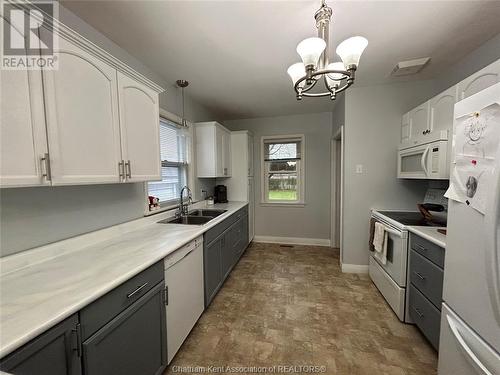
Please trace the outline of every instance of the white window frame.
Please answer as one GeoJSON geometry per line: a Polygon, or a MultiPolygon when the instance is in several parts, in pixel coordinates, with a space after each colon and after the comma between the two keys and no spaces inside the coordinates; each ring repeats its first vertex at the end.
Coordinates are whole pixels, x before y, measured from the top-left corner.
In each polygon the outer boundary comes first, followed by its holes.
{"type": "MultiPolygon", "coordinates": [[[[187,146],[188,150],[188,156],[187,154],[188,163],[186,167],[187,171],[186,172],[187,178],[186,183],[188,187],[194,186],[194,169],[192,163],[194,159],[193,141],[194,133],[194,125],[191,121],[186,121],[188,128],[189,138],[187,146]]],[[[179,201],[171,201],[170,200],[171,204],[164,206],[157,210],[151,211],[149,209],[149,195],[148,182],[144,182],[143,186],[144,192],[144,199],[145,205],[144,212],[144,216],[148,216],[169,210],[176,209],[179,205],[179,201]]],[[[159,122],[161,118],[179,125],[183,124],[182,123],[182,118],[170,112],[164,110],[160,108],[159,111],[160,116],[158,120],[159,122]]]]}
{"type": "Polygon", "coordinates": [[[304,207],[306,203],[305,200],[305,166],[306,162],[305,155],[305,138],[304,134],[293,134],[289,135],[282,135],[262,136],[260,144],[261,152],[261,171],[260,175],[261,179],[261,206],[281,206],[304,207]],[[293,141],[300,140],[301,144],[301,156],[299,164],[298,162],[297,175],[297,179],[298,199],[294,201],[286,200],[269,200],[268,195],[268,183],[265,156],[265,143],[274,140],[293,141]]]}

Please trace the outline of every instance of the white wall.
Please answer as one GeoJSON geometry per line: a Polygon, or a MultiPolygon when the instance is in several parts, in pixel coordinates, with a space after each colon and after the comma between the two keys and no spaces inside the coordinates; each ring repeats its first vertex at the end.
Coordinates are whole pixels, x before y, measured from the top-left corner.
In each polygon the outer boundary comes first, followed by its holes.
{"type": "Polygon", "coordinates": [[[433,88],[433,81],[423,81],[367,87],[352,87],[346,92],[345,109],[345,157],[344,166],[345,186],[344,191],[343,264],[368,265],[368,239],[370,208],[400,209],[416,209],[416,203],[422,201],[428,184],[426,181],[416,181],[400,180],[396,178],[397,166],[396,155],[400,134],[401,115],[413,106],[425,101],[433,88]],[[363,165],[363,174],[355,174],[357,164],[363,165]]]}
{"type": "Polygon", "coordinates": [[[254,134],[255,197],[256,203],[256,236],[289,237],[330,240],[330,146],[332,118],[330,113],[309,114],[226,121],[224,123],[230,130],[251,130],[254,134]],[[305,207],[267,207],[260,204],[261,198],[261,177],[260,144],[262,136],[273,135],[286,135],[289,134],[305,134],[305,157],[306,161],[305,172],[306,176],[305,185],[305,207]]]}
{"type": "MultiPolygon", "coordinates": [[[[145,201],[143,183],[124,184],[58,187],[17,188],[0,190],[0,256],[4,256],[80,234],[110,226],[141,217],[144,213],[145,201]]],[[[60,20],[93,42],[166,89],[165,93],[160,94],[160,107],[170,112],[182,115],[182,104],[180,90],[172,85],[117,45],[61,6],[60,11],[60,20]]],[[[193,121],[204,121],[213,120],[215,115],[187,96],[186,101],[186,117],[193,121]]],[[[212,190],[216,180],[195,181],[194,193],[202,189],[212,190]]]]}

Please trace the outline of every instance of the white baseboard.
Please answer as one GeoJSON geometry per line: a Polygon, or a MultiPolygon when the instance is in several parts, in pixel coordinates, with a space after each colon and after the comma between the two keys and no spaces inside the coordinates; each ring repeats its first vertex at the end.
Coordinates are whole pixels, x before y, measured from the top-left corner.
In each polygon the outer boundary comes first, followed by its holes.
{"type": "Polygon", "coordinates": [[[343,273],[356,273],[367,274],[369,271],[369,266],[367,265],[347,264],[343,263],[341,265],[341,269],[343,273]]]}
{"type": "Polygon", "coordinates": [[[286,237],[264,236],[255,236],[253,241],[259,243],[274,243],[296,245],[309,245],[330,247],[330,239],[301,238],[291,237],[286,237]]]}

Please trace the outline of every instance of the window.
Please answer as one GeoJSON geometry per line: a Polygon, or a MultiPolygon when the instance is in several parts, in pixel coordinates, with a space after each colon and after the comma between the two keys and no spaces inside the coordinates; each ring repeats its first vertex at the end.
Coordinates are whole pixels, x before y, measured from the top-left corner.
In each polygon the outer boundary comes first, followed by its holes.
{"type": "Polygon", "coordinates": [[[262,137],[262,158],[263,184],[262,188],[263,196],[263,203],[277,203],[290,204],[297,203],[302,204],[304,201],[304,186],[303,182],[304,174],[304,165],[303,161],[304,155],[304,137],[301,135],[298,136],[282,137],[262,137]]]}
{"type": "Polygon", "coordinates": [[[160,132],[161,170],[162,180],[157,182],[148,182],[148,195],[159,198],[161,206],[165,207],[176,204],[179,199],[180,192],[183,186],[187,184],[187,180],[189,137],[189,132],[186,127],[182,127],[161,117],[160,122],[160,132]]]}

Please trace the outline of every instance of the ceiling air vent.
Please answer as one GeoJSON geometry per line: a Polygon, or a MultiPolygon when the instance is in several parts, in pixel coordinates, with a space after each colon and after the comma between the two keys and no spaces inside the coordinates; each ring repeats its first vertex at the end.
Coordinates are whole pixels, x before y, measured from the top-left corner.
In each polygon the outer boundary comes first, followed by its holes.
{"type": "Polygon", "coordinates": [[[393,69],[391,73],[392,76],[403,76],[415,74],[421,71],[426,64],[430,61],[430,57],[425,57],[427,58],[422,58],[404,61],[398,63],[393,69]]]}

